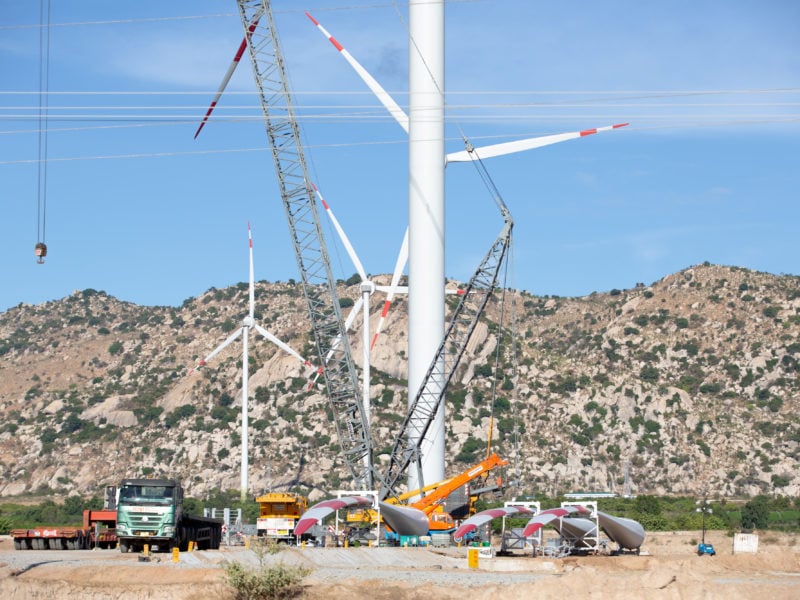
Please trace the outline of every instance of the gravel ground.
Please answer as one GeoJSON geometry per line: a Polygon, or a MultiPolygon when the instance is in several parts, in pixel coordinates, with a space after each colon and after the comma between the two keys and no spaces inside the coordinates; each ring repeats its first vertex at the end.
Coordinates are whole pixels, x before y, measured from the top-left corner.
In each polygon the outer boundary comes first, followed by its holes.
{"type": "Polygon", "coordinates": [[[527,600],[532,597],[627,598],[685,599],[702,598],[793,600],[800,598],[800,538],[796,536],[772,536],[763,538],[758,555],[731,555],[730,540],[721,531],[709,535],[719,554],[714,557],[698,557],[694,551],[696,533],[683,534],[649,534],[650,545],[642,556],[593,556],[556,559],[521,557],[480,558],[478,570],[469,568],[466,548],[435,549],[413,548],[287,548],[273,556],[240,547],[180,554],[180,561],[173,564],[171,554],[155,554],[149,562],[142,562],[137,554],[123,554],[116,550],[64,551],[15,551],[7,536],[0,536],[0,597],[4,600],[32,600],[73,597],[88,600],[225,600],[230,594],[224,583],[222,567],[228,560],[250,565],[282,563],[306,566],[313,570],[304,581],[302,597],[311,600],[333,600],[337,598],[381,600],[412,600],[418,598],[489,600],[527,600]]]}

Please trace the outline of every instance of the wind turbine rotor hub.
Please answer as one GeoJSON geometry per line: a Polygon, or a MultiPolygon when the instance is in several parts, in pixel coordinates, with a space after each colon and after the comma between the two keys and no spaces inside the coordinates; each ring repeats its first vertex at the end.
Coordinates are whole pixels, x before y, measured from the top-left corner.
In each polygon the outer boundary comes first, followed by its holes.
{"type": "Polygon", "coordinates": [[[251,328],[255,325],[255,321],[253,317],[247,316],[242,320],[243,327],[251,328]]]}
{"type": "Polygon", "coordinates": [[[370,294],[370,295],[374,293],[376,289],[376,285],[372,281],[368,280],[362,282],[360,288],[362,293],[366,292],[370,294]]]}

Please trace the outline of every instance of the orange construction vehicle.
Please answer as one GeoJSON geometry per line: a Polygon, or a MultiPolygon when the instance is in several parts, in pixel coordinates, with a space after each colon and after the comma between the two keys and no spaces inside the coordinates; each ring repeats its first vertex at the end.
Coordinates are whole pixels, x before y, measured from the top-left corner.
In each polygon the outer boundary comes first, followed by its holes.
{"type": "MultiPolygon", "coordinates": [[[[453,517],[447,509],[446,504],[448,497],[460,488],[480,477],[486,477],[490,470],[507,465],[508,461],[499,457],[496,453],[492,453],[484,460],[465,471],[453,477],[411,492],[407,492],[394,498],[389,498],[384,501],[390,504],[406,505],[421,510],[428,516],[430,533],[447,533],[455,529],[455,522],[453,517]],[[426,494],[414,501],[404,504],[405,500],[422,494],[426,494]]],[[[374,522],[375,517],[373,509],[354,508],[348,511],[346,520],[350,523],[356,522],[361,524],[374,522]]],[[[495,485],[485,486],[494,489],[502,486],[502,479],[498,477],[495,485]]],[[[465,495],[465,503],[468,507],[471,503],[469,491],[465,495]]]]}
{"type": "Polygon", "coordinates": [[[303,496],[292,493],[271,492],[256,498],[260,508],[260,515],[257,520],[257,535],[280,542],[291,543],[295,542],[294,533],[295,526],[299,518],[308,508],[307,499],[303,496]]]}
{"type": "MultiPolygon", "coordinates": [[[[497,454],[493,453],[480,463],[458,475],[441,483],[427,495],[409,505],[419,509],[428,514],[431,533],[448,532],[455,528],[454,520],[451,514],[445,511],[444,503],[450,494],[479,477],[484,476],[492,469],[508,465],[508,461],[500,458],[497,454]]],[[[497,483],[498,487],[502,485],[502,481],[499,477],[497,483]]]]}

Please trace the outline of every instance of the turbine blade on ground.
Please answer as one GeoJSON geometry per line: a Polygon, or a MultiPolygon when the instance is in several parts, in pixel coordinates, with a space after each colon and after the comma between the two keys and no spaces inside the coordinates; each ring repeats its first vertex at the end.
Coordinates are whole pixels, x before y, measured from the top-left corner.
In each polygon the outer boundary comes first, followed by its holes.
{"type": "Polygon", "coordinates": [[[373,502],[371,498],[359,496],[353,496],[351,497],[344,497],[337,499],[324,501],[314,505],[300,516],[295,527],[294,532],[294,536],[300,536],[331,513],[340,509],[355,506],[371,506],[373,502]]]}
{"type": "Polygon", "coordinates": [[[490,509],[477,513],[463,522],[453,534],[453,538],[457,543],[461,541],[465,535],[475,530],[480,526],[496,518],[517,514],[530,514],[535,512],[529,508],[521,506],[509,506],[490,509]]]}
{"type": "Polygon", "coordinates": [[[587,509],[581,506],[568,506],[544,510],[529,520],[522,532],[522,537],[529,537],[545,525],[561,517],[574,513],[590,513],[587,509]]]}

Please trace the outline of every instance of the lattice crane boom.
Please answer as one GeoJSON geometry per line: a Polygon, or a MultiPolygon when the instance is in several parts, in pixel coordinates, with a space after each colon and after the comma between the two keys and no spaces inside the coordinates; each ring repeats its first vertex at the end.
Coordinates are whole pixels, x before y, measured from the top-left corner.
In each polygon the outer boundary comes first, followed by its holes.
{"type": "MultiPolygon", "coordinates": [[[[504,221],[503,227],[470,280],[446,328],[445,334],[415,397],[411,403],[394,444],[389,463],[381,479],[380,497],[397,496],[399,492],[398,483],[412,465],[416,467],[420,488],[425,485],[422,477],[421,456],[420,449],[441,405],[444,401],[447,388],[465,352],[470,338],[495,288],[512,240],[513,220],[510,213],[482,163],[476,155],[474,163],[484,181],[490,189],[504,221]]],[[[474,150],[468,143],[468,149],[474,150]]]]}
{"type": "Polygon", "coordinates": [[[346,338],[337,291],[328,256],[304,152],[276,27],[268,0],[237,0],[272,155],[314,335],[331,409],[346,464],[358,485],[372,486],[371,460],[372,450],[355,368],[348,343],[335,343],[346,338]]]}

